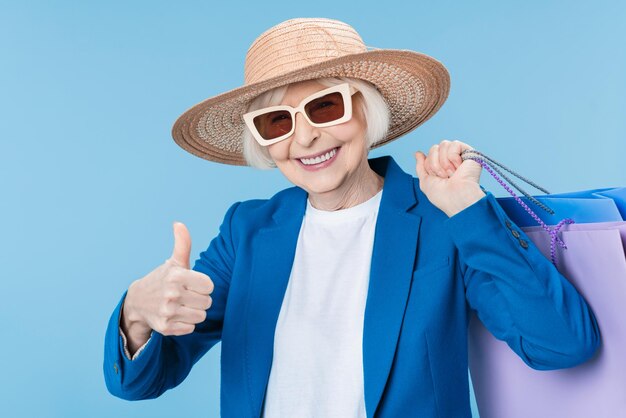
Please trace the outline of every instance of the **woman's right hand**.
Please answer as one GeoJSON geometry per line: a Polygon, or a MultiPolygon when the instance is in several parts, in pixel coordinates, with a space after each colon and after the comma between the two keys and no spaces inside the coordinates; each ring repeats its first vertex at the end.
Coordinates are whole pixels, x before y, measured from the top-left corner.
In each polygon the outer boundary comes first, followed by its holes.
{"type": "Polygon", "coordinates": [[[193,332],[196,324],[203,322],[206,317],[206,310],[210,308],[212,301],[210,294],[214,291],[214,285],[211,279],[207,275],[190,269],[189,263],[191,247],[191,238],[185,225],[176,221],[173,226],[174,230],[174,249],[171,257],[161,265],[144,277],[133,282],[129,287],[123,307],[123,318],[125,329],[136,336],[143,335],[147,339],[153,329],[163,335],[185,335],[193,332]]]}

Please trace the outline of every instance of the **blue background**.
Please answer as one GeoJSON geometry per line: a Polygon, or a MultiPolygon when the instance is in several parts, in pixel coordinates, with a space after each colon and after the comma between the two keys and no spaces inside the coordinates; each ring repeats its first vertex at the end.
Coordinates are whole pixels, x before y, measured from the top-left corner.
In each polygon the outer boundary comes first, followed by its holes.
{"type": "MultiPolygon", "coordinates": [[[[626,185],[626,170],[622,164],[626,134],[626,5],[618,0],[611,2],[550,1],[394,2],[228,2],[112,1],[2,2],[0,8],[0,213],[3,224],[0,252],[3,338],[0,401],[3,416],[48,417],[219,416],[219,345],[202,358],[182,384],[155,400],[128,403],[107,393],[102,372],[104,331],[111,313],[126,287],[169,258],[173,246],[172,221],[184,221],[193,239],[192,262],[214,236],[226,209],[233,201],[270,196],[290,184],[277,172],[213,164],[185,152],[174,143],[169,132],[176,117],[193,104],[242,84],[245,53],[251,42],[268,27],[292,17],[331,17],[351,23],[371,47],[419,50],[442,61],[451,72],[451,94],[442,109],[427,123],[399,140],[371,152],[372,156],[392,154],[405,170],[414,173],[414,150],[425,151],[443,139],[460,139],[555,192],[626,185]]],[[[507,193],[483,173],[482,184],[499,197],[507,193]]]]}

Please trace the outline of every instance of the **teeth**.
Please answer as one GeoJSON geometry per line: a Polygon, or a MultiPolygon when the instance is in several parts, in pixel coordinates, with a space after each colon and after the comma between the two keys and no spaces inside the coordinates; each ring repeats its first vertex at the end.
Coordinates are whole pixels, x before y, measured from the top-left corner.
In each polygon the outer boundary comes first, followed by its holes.
{"type": "Polygon", "coordinates": [[[322,162],[326,161],[333,157],[336,153],[338,149],[334,149],[324,154],[324,155],[313,158],[304,158],[300,159],[301,162],[306,165],[311,165],[318,164],[322,162]]]}

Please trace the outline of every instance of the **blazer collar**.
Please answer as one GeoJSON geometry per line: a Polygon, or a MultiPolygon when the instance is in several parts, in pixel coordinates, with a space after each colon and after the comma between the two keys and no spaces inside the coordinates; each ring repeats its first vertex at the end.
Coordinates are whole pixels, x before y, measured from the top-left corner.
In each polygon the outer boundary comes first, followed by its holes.
{"type": "MultiPolygon", "coordinates": [[[[385,178],[376,226],[368,291],[363,328],[363,358],[365,399],[367,416],[372,417],[379,403],[391,369],[410,288],[416,253],[421,217],[408,211],[418,203],[413,178],[402,170],[391,157],[386,156],[368,160],[371,168],[385,178]]],[[[245,315],[244,347],[245,351],[245,373],[250,404],[254,416],[260,416],[271,369],[275,328],[292,267],[299,233],[306,206],[307,192],[298,187],[294,187],[287,190],[273,216],[274,223],[260,229],[253,241],[252,267],[250,281],[249,297],[245,315]]]]}
{"type": "MultiPolygon", "coordinates": [[[[413,188],[413,177],[403,171],[391,156],[383,156],[367,160],[370,166],[377,174],[385,178],[383,189],[383,194],[381,200],[381,207],[391,206],[399,210],[407,210],[414,206],[418,201],[417,196],[413,188]]],[[[308,196],[307,192],[298,186],[285,190],[284,204],[279,206],[273,215],[273,219],[277,224],[281,224],[295,218],[301,221],[306,209],[306,200],[308,196]]]]}

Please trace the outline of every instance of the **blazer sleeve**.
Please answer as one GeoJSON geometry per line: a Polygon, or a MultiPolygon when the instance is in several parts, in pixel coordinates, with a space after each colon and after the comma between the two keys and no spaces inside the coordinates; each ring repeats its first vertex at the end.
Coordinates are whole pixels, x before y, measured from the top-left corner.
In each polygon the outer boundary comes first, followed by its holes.
{"type": "Polygon", "coordinates": [[[600,344],[600,332],[595,316],[585,300],[574,287],[537,248],[524,232],[511,221],[491,193],[486,191],[486,196],[474,204],[444,221],[458,251],[457,267],[464,280],[467,300],[487,329],[497,338],[506,342],[528,366],[538,370],[546,370],[573,367],[591,358],[600,344]]]}
{"type": "Polygon", "coordinates": [[[167,390],[177,386],[186,378],[194,364],[211,348],[221,340],[222,326],[235,256],[234,246],[231,232],[232,220],[239,201],[229,208],[220,227],[219,233],[211,242],[207,250],[203,251],[195,262],[193,269],[208,275],[215,285],[212,296],[212,305],[207,311],[206,320],[197,325],[191,334],[180,336],[165,336],[153,330],[150,338],[139,353],[131,360],[124,354],[124,343],[119,331],[119,325],[121,310],[127,291],[122,296],[110,318],[105,335],[104,354],[104,375],[107,388],[112,395],[127,400],[153,399],[158,397],[167,390]]]}

